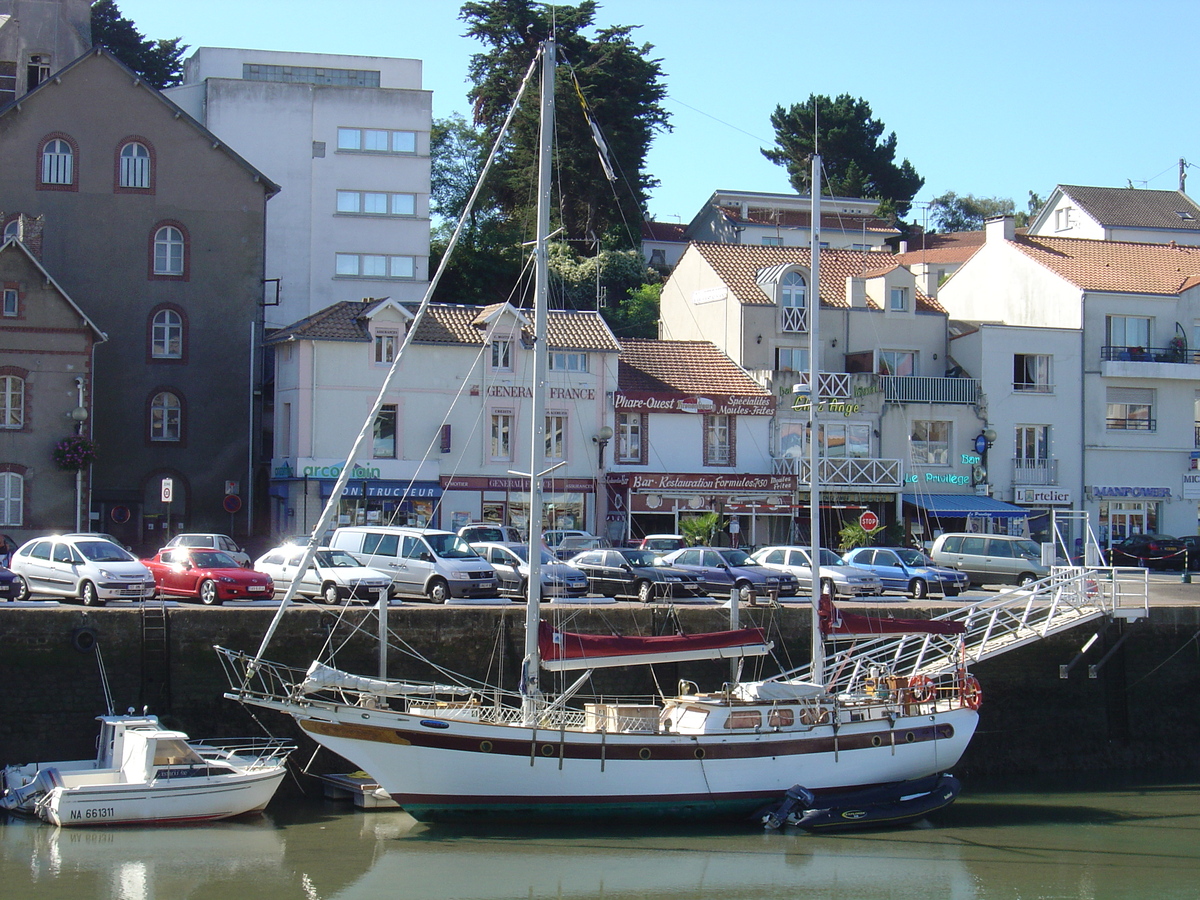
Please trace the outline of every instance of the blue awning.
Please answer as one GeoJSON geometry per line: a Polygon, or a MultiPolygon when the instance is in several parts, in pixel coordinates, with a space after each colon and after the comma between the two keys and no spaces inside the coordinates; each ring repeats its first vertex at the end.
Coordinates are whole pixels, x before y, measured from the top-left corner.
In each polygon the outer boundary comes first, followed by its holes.
{"type": "Polygon", "coordinates": [[[936,517],[990,516],[1004,518],[1027,517],[1029,510],[989,497],[971,494],[919,494],[903,493],[903,501],[927,512],[936,517]]]}

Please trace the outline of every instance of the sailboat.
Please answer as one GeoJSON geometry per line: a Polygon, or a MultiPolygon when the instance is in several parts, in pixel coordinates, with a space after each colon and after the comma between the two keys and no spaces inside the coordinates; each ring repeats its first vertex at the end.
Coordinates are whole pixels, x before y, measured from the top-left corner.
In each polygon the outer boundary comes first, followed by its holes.
{"type": "MultiPolygon", "coordinates": [[[[715,634],[626,637],[567,633],[542,620],[539,592],[529,592],[519,695],[503,703],[500,691],[461,684],[433,684],[388,679],[386,656],[386,598],[380,598],[380,662],[377,677],[346,672],[317,661],[306,671],[267,661],[265,651],[293,592],[289,591],[255,656],[219,647],[231,679],[230,700],[287,713],[318,744],[353,762],[417,820],[440,821],[492,817],[536,819],[593,816],[749,817],[799,784],[815,794],[910,782],[943,772],[958,761],[975,731],[979,713],[959,688],[965,673],[946,686],[921,678],[849,679],[825,676],[825,633],[845,633],[849,623],[833,614],[819,615],[820,583],[813,579],[813,659],[803,680],[794,669],[761,681],[730,680],[707,691],[683,680],[674,695],[661,694],[655,702],[606,698],[582,703],[581,691],[597,668],[728,658],[739,674],[738,661],[769,654],[773,646],[762,629],[736,627],[715,634]],[[580,672],[579,677],[556,694],[541,689],[541,672],[580,672]]],[[[550,165],[556,50],[552,39],[541,44],[541,151],[538,192],[532,448],[544,441],[547,299],[547,239],[550,217],[550,165]]],[[[543,475],[532,466],[529,541],[534,548],[542,543],[543,475]]],[[[819,188],[814,182],[813,283],[817,283],[819,243],[819,188]]],[[[323,533],[351,465],[346,466],[314,534],[323,533]]],[[[530,553],[529,585],[540,584],[540,554],[530,553]]],[[[388,385],[387,381],[358,439],[364,442],[388,385]]],[[[819,485],[813,483],[812,510],[819,510],[819,485]]],[[[817,353],[813,352],[812,386],[817,389],[817,353]]],[[[731,619],[737,619],[738,598],[731,598],[731,619]]]]}

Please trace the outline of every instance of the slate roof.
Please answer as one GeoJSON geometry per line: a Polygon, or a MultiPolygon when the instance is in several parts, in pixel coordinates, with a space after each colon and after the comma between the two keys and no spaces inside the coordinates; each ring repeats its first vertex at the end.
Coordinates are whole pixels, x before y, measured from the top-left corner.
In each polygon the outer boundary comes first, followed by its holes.
{"type": "Polygon", "coordinates": [[[627,338],[620,341],[621,354],[619,358],[618,385],[620,390],[632,392],[669,392],[689,394],[699,393],[731,396],[770,395],[769,391],[756,382],[713,344],[706,341],[679,341],[627,338]]]}
{"type": "Polygon", "coordinates": [[[1078,207],[1102,225],[1113,227],[1132,227],[1195,231],[1200,231],[1200,207],[1183,192],[1177,191],[1095,187],[1072,185],[1059,185],[1058,189],[1071,198],[1078,207]],[[1186,213],[1190,218],[1181,217],[1180,212],[1186,213]]]}
{"type": "Polygon", "coordinates": [[[1200,281],[1200,247],[1182,245],[1105,241],[1074,238],[1037,237],[1025,235],[1017,237],[1012,243],[1019,251],[1081,289],[1087,291],[1174,295],[1200,281]]]}
{"type": "MultiPolygon", "coordinates": [[[[808,247],[776,247],[695,242],[691,245],[713,269],[741,303],[748,305],[775,305],[756,283],[757,273],[764,268],[791,265],[810,266],[812,253],[808,247]]],[[[846,292],[846,279],[851,276],[858,277],[892,270],[900,264],[890,251],[865,251],[838,249],[823,249],[820,256],[820,297],[823,307],[848,308],[850,304],[846,292]]],[[[922,312],[946,313],[938,302],[917,289],[915,309],[922,312]]]]}

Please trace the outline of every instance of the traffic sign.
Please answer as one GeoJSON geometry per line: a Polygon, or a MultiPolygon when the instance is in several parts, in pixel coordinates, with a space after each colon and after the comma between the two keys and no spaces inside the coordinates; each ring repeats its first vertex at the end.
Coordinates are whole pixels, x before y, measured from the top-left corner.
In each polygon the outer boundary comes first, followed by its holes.
{"type": "Polygon", "coordinates": [[[879,527],[879,517],[874,511],[867,509],[862,512],[859,521],[860,526],[866,531],[871,532],[875,530],[879,527]]]}
{"type": "Polygon", "coordinates": [[[163,477],[161,484],[161,502],[166,503],[171,503],[173,496],[173,479],[169,477],[163,477]]]}
{"type": "Polygon", "coordinates": [[[239,496],[231,494],[225,496],[223,500],[223,507],[225,511],[231,514],[236,513],[241,509],[242,504],[239,496]]]}

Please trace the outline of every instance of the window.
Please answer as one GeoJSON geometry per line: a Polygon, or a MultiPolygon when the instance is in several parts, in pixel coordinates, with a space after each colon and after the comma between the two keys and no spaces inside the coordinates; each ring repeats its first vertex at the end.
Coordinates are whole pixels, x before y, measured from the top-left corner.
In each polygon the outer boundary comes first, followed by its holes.
{"type": "Polygon", "coordinates": [[[178,442],[182,440],[182,405],[178,396],[167,390],[154,395],[150,405],[150,437],[153,442],[178,442]]]}
{"type": "Polygon", "coordinates": [[[416,155],[416,132],[363,128],[339,127],[337,148],[341,152],[387,153],[412,155],[416,155]]]}
{"type": "Polygon", "coordinates": [[[31,54],[27,67],[27,77],[26,90],[31,91],[49,78],[51,69],[51,59],[49,54],[31,54]]]}
{"type": "Polygon", "coordinates": [[[761,241],[761,246],[783,246],[783,242],[782,237],[776,236],[762,236],[761,241]]]}
{"type": "Polygon", "coordinates": [[[618,413],[617,418],[615,459],[618,463],[637,464],[645,464],[647,460],[645,438],[647,419],[646,415],[641,413],[618,413]]]}
{"type": "Polygon", "coordinates": [[[119,168],[118,185],[123,188],[142,189],[149,189],[151,185],[151,157],[148,148],[140,142],[133,141],[125,144],[121,149],[119,155],[119,168]]]}
{"type": "Polygon", "coordinates": [[[733,435],[734,417],[727,415],[706,415],[703,422],[704,436],[703,458],[704,465],[719,466],[731,466],[735,464],[735,457],[733,435]]]}
{"type": "Polygon", "coordinates": [[[353,214],[385,216],[413,217],[416,212],[416,194],[400,193],[338,190],[337,195],[337,212],[341,214],[353,214]]]}
{"type": "Polygon", "coordinates": [[[41,182],[46,185],[72,185],[74,172],[74,154],[72,146],[65,139],[55,138],[46,142],[42,151],[41,182]]]}
{"type": "Polygon", "coordinates": [[[19,215],[4,225],[3,236],[0,242],[12,239],[20,239],[21,233],[20,218],[19,215]]]}
{"type": "Polygon", "coordinates": [[[1108,316],[1106,321],[1107,343],[1109,347],[1116,348],[1127,351],[1142,351],[1151,344],[1151,319],[1147,317],[1115,316],[1108,316]]]}
{"type": "Polygon", "coordinates": [[[587,354],[579,352],[550,352],[548,356],[548,366],[550,370],[583,373],[588,372],[587,361],[587,354]]]}
{"type": "Polygon", "coordinates": [[[16,85],[17,65],[16,61],[0,61],[0,106],[16,99],[16,85]]]}
{"type": "Polygon", "coordinates": [[[894,376],[916,376],[916,352],[907,350],[879,350],[879,374],[894,376]]]}
{"type": "Polygon", "coordinates": [[[385,404],[381,408],[374,422],[373,429],[373,457],[393,459],[397,456],[396,445],[397,406],[393,404],[385,404]]]}
{"type": "Polygon", "coordinates": [[[1014,354],[1013,391],[1022,391],[1048,393],[1052,391],[1051,376],[1051,356],[1040,354],[1014,354]]]}
{"type": "Polygon", "coordinates": [[[154,247],[153,270],[154,275],[178,277],[185,275],[185,242],[182,230],[170,224],[157,229],[154,235],[154,247]]]}
{"type": "Polygon", "coordinates": [[[809,361],[808,348],[780,347],[776,349],[776,371],[809,372],[809,361]]]}
{"type": "Polygon", "coordinates": [[[394,362],[399,341],[399,336],[397,332],[380,331],[376,333],[374,340],[374,360],[376,364],[389,365],[394,362]]]}
{"type": "Polygon", "coordinates": [[[335,272],[336,276],[381,279],[415,279],[415,257],[383,254],[371,254],[337,253],[335,272]]]}
{"type": "Polygon", "coordinates": [[[359,70],[325,67],[316,67],[254,63],[243,63],[243,71],[242,80],[361,87],[380,87],[380,70],[359,70]]]}
{"type": "Polygon", "coordinates": [[[494,340],[491,344],[491,368],[496,370],[507,371],[512,371],[511,345],[513,343],[509,340],[494,340]]]}
{"type": "Polygon", "coordinates": [[[490,452],[490,458],[496,461],[511,460],[511,441],[513,422],[513,415],[511,410],[498,410],[491,413],[490,452]]]}
{"type": "Polygon", "coordinates": [[[908,309],[908,289],[904,287],[891,287],[889,294],[889,308],[893,311],[904,311],[908,309]]]}
{"type": "Polygon", "coordinates": [[[22,474],[15,472],[0,472],[0,525],[18,527],[23,525],[23,501],[24,479],[22,474]]]}
{"type": "Polygon", "coordinates": [[[1049,425],[1022,425],[1015,428],[1015,459],[1024,461],[1047,460],[1049,456],[1049,425]]]}
{"type": "Polygon", "coordinates": [[[950,443],[951,421],[940,421],[918,420],[913,422],[910,443],[910,452],[911,462],[915,465],[947,466],[950,461],[950,443]]]}
{"type": "Polygon", "coordinates": [[[0,379],[0,428],[14,430],[23,428],[24,422],[25,381],[22,377],[15,375],[2,375],[0,379]]]}
{"type": "Polygon", "coordinates": [[[162,309],[155,313],[152,319],[151,336],[151,357],[159,359],[181,359],[183,355],[183,340],[184,328],[182,316],[172,309],[162,309]]]}
{"type": "Polygon", "coordinates": [[[1108,430],[1125,430],[1156,431],[1156,423],[1154,416],[1155,393],[1153,389],[1108,387],[1106,391],[1107,415],[1106,426],[1108,430]]]}
{"type": "Polygon", "coordinates": [[[806,292],[807,286],[803,274],[790,270],[781,277],[780,284],[781,330],[787,332],[807,332],[806,292]]]}
{"type": "Polygon", "coordinates": [[[1075,224],[1074,207],[1066,206],[1055,210],[1055,231],[1061,231],[1070,230],[1075,224]]]}
{"type": "Polygon", "coordinates": [[[548,413],[545,418],[545,459],[557,461],[566,459],[566,449],[565,445],[568,419],[566,413],[548,413]]]}
{"type": "Polygon", "coordinates": [[[823,440],[823,456],[830,458],[867,458],[871,457],[870,446],[870,426],[866,424],[842,423],[829,423],[822,426],[823,440]]]}
{"type": "Polygon", "coordinates": [[[17,289],[4,288],[2,294],[2,305],[0,307],[3,317],[17,317],[19,314],[19,295],[17,289]]]}

